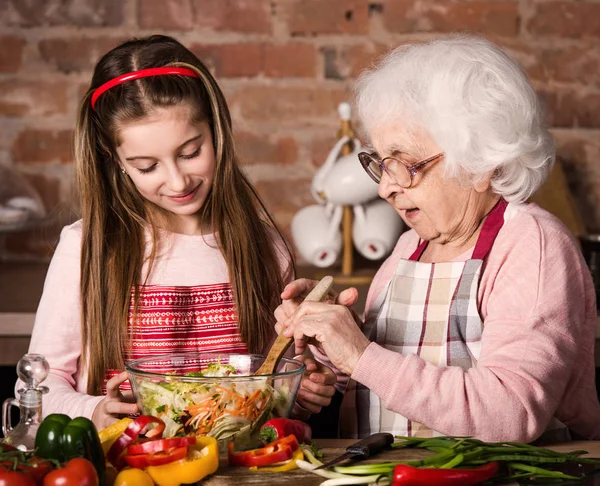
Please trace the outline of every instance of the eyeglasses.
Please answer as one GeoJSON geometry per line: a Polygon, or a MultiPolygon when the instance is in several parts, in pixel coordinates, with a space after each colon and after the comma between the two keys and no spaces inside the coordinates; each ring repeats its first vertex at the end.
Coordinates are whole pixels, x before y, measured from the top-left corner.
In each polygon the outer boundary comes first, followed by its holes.
{"type": "Polygon", "coordinates": [[[442,157],[444,153],[440,153],[414,164],[410,164],[394,157],[387,157],[383,159],[378,158],[375,153],[360,152],[358,155],[359,161],[367,173],[378,185],[384,172],[403,188],[408,188],[412,186],[414,178],[418,171],[428,164],[442,157]]]}

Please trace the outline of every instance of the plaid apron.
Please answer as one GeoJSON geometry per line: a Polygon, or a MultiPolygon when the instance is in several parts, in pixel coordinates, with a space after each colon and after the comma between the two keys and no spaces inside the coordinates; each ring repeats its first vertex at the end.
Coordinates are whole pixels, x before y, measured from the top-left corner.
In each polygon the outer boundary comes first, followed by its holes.
{"type": "MultiPolygon", "coordinates": [[[[482,264],[490,250],[503,223],[507,201],[500,200],[486,218],[474,249],[471,259],[463,262],[422,263],[418,261],[427,245],[427,240],[420,244],[409,260],[400,260],[390,282],[366,316],[364,332],[369,339],[386,348],[404,355],[414,354],[437,366],[458,366],[465,370],[475,365],[479,356],[483,323],[478,311],[477,298],[482,264]]],[[[340,420],[340,437],[365,437],[376,432],[389,432],[396,435],[429,437],[442,434],[387,409],[376,394],[354,380],[350,380],[344,398],[340,420]]]]}

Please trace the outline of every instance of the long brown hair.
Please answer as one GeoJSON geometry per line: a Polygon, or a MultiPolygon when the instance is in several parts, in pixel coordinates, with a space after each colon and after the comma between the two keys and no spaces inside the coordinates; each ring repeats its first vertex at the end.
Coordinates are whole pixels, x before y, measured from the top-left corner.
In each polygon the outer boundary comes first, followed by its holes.
{"type": "MultiPolygon", "coordinates": [[[[142,269],[146,253],[145,232],[149,228],[151,236],[150,270],[160,244],[156,224],[147,202],[138,193],[130,179],[121,173],[116,153],[118,125],[147,117],[152,110],[184,104],[189,107],[194,121],[208,121],[212,131],[215,154],[215,173],[212,187],[199,215],[201,222],[210,224],[227,265],[238,314],[240,333],[250,352],[261,352],[272,338],[274,321],[273,312],[280,299],[283,281],[273,235],[282,236],[251,184],[238,167],[232,134],[231,116],[224,97],[216,81],[198,58],[173,38],[157,35],[126,42],[103,56],[96,66],[90,87],[81,103],[75,135],[75,154],[82,215],[81,288],[82,338],[82,365],[88,368],[88,394],[100,394],[106,369],[123,369],[132,288],[134,291],[134,312],[137,307],[138,287],[143,281],[142,269]],[[90,99],[95,89],[106,82],[128,72],[166,65],[181,65],[193,69],[201,79],[174,75],[147,77],[115,86],[100,96],[93,111],[90,99]]],[[[286,245],[289,260],[293,268],[293,255],[286,245]]]]}

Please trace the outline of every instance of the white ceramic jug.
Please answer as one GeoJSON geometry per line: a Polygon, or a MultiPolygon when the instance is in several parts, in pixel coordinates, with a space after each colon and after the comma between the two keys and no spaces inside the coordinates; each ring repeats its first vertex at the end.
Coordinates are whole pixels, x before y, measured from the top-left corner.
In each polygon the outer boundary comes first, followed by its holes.
{"type": "Polygon", "coordinates": [[[403,221],[394,209],[385,201],[381,199],[376,199],[364,205],[357,205],[353,207],[354,218],[353,227],[353,243],[358,252],[366,258],[372,260],[378,260],[390,254],[394,247],[403,229],[404,225],[403,221]]]}
{"type": "Polygon", "coordinates": [[[302,208],[294,217],[291,224],[292,237],[301,256],[309,263],[322,268],[331,266],[337,261],[342,249],[342,239],[340,226],[342,217],[342,207],[313,205],[302,208]]]}
{"type": "Polygon", "coordinates": [[[363,169],[358,158],[358,153],[363,149],[358,138],[341,137],[333,148],[322,167],[315,174],[311,188],[313,196],[320,203],[330,203],[336,205],[350,205],[363,204],[378,197],[378,187],[363,169]],[[354,148],[351,154],[340,156],[342,147],[351,141],[354,148]]]}

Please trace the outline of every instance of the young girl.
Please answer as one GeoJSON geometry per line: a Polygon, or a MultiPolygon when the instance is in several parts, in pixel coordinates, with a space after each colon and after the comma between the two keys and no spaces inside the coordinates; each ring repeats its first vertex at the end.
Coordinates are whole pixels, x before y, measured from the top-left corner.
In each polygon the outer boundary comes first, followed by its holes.
{"type": "MultiPolygon", "coordinates": [[[[275,224],[252,187],[237,165],[229,110],[221,90],[205,66],[192,53],[175,40],[161,35],[126,42],[103,56],[96,66],[90,88],[81,103],[75,137],[75,153],[82,219],[64,228],[47,276],[29,351],[45,355],[50,365],[49,394],[44,397],[43,412],[90,417],[100,430],[114,422],[121,415],[139,412],[129,393],[119,391],[126,378],[125,361],[175,351],[265,353],[275,337],[273,313],[285,284],[293,278],[293,258],[275,224]]],[[[303,380],[297,404],[310,412],[318,412],[333,396],[334,374],[305,357],[310,375],[303,380]]]]}

